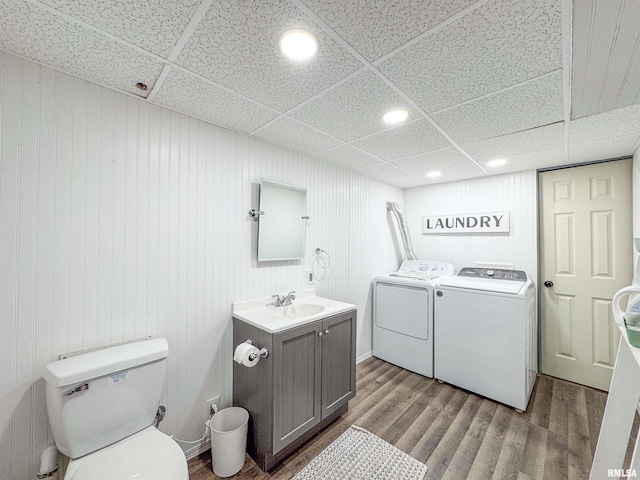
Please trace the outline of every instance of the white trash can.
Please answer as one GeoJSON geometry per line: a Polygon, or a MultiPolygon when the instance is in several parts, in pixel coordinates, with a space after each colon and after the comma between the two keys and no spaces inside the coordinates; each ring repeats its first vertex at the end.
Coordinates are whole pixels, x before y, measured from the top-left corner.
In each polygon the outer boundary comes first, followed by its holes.
{"type": "Polygon", "coordinates": [[[234,475],[240,471],[244,465],[248,427],[249,413],[244,408],[238,407],[230,407],[221,410],[210,419],[211,438],[212,468],[214,473],[220,477],[229,477],[234,475]]]}

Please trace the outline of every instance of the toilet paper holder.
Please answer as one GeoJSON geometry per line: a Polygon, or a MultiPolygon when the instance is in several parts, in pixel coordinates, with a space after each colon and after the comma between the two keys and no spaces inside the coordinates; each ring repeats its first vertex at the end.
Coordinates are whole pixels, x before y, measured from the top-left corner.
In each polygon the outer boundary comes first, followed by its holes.
{"type": "MultiPolygon", "coordinates": [[[[266,358],[269,356],[269,352],[267,348],[266,347],[262,347],[259,352],[258,354],[251,354],[248,358],[252,361],[256,358],[266,358]]],[[[244,342],[251,345],[256,346],[252,339],[248,339],[244,342]]]]}

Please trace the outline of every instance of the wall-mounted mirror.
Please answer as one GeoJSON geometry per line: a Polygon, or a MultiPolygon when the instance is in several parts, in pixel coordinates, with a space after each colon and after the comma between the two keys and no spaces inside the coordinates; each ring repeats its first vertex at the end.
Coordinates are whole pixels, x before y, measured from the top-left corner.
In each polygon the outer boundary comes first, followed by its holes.
{"type": "Polygon", "coordinates": [[[306,188],[299,187],[263,179],[260,185],[260,211],[258,233],[258,261],[295,260],[304,258],[306,216],[306,188]]]}

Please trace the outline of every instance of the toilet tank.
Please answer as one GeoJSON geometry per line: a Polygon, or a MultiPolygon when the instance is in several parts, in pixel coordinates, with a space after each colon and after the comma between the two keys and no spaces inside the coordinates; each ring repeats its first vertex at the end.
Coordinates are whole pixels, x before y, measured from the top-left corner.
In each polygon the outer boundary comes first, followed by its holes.
{"type": "Polygon", "coordinates": [[[46,400],[49,419],[56,444],[61,452],[73,459],[80,457],[114,443],[153,424],[157,410],[165,376],[168,347],[166,339],[158,338],[110,347],[74,356],[48,364],[43,375],[46,382],[46,400]]]}

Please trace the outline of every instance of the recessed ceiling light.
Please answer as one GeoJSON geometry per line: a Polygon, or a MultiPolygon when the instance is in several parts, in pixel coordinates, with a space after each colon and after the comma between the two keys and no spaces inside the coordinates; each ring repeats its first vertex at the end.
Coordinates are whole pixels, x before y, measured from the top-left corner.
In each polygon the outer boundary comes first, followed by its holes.
{"type": "Polygon", "coordinates": [[[499,167],[504,165],[508,162],[504,159],[497,159],[487,162],[487,166],[492,167],[499,167]]]}
{"type": "Polygon", "coordinates": [[[403,109],[393,110],[388,112],[384,114],[382,118],[384,123],[389,125],[393,125],[401,123],[405,121],[408,117],[408,111],[403,109]]]}
{"type": "Polygon", "coordinates": [[[436,178],[442,175],[442,172],[440,171],[431,171],[426,174],[427,177],[432,178],[436,178]]]}
{"type": "Polygon", "coordinates": [[[318,42],[314,35],[305,30],[299,29],[294,29],[286,32],[280,37],[280,47],[285,56],[294,61],[302,61],[307,60],[314,56],[317,50],[318,42]]]}

